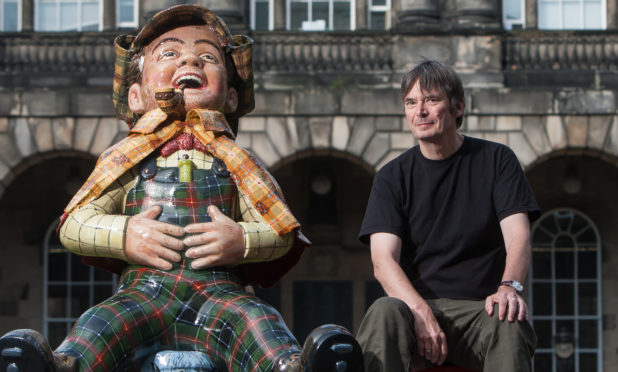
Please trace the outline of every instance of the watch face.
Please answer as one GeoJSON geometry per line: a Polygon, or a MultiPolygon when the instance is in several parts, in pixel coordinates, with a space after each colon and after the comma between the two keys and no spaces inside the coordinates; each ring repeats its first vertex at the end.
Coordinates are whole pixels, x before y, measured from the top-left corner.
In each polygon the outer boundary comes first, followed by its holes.
{"type": "Polygon", "coordinates": [[[518,292],[522,292],[523,290],[523,286],[517,281],[512,281],[512,284],[513,288],[517,290],[518,292]]]}

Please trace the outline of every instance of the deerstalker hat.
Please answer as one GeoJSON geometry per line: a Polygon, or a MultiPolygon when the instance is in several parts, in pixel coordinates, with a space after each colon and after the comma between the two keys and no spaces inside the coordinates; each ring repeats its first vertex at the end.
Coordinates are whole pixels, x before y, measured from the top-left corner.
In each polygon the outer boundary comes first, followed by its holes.
{"type": "Polygon", "coordinates": [[[131,84],[128,80],[129,76],[129,65],[133,56],[137,51],[146,46],[156,38],[166,32],[179,27],[194,25],[207,25],[220,36],[223,43],[222,48],[225,53],[230,55],[239,79],[233,82],[234,86],[238,93],[238,107],[236,112],[227,115],[229,119],[234,120],[248,113],[254,109],[254,90],[252,56],[253,41],[250,37],[243,35],[232,36],[229,29],[223,20],[209,10],[199,5],[177,5],[156,13],[146,24],[136,36],[128,35],[119,35],[114,42],[114,47],[116,56],[115,61],[113,88],[113,102],[117,117],[132,126],[136,118],[128,104],[128,92],[131,84]]]}

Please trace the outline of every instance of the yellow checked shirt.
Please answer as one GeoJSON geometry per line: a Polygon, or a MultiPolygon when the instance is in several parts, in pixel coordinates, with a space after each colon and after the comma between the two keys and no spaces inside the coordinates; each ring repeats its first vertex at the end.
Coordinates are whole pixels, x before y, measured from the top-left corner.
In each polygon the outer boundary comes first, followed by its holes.
{"type": "MultiPolygon", "coordinates": [[[[96,199],[72,211],[62,225],[59,231],[60,240],[66,248],[79,255],[116,258],[126,261],[124,250],[125,237],[129,216],[123,215],[127,193],[135,186],[138,176],[136,167],[130,169],[114,182],[96,199]]],[[[295,233],[291,232],[279,236],[239,190],[239,210],[235,219],[243,229],[245,244],[244,259],[238,264],[270,261],[284,256],[290,249],[294,243],[295,233]]],[[[156,161],[158,167],[177,167],[179,161],[185,154],[200,169],[210,170],[213,164],[213,157],[196,150],[180,150],[166,158],[159,156],[156,161]]]]}

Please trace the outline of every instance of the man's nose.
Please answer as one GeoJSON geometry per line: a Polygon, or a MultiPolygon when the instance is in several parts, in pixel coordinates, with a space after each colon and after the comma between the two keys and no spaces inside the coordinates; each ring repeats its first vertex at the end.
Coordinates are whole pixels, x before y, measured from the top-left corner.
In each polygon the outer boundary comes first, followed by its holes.
{"type": "Polygon", "coordinates": [[[423,117],[427,115],[428,114],[424,103],[422,100],[417,103],[417,110],[416,114],[423,117]]]}
{"type": "Polygon", "coordinates": [[[187,65],[191,66],[200,67],[202,66],[202,60],[195,54],[191,52],[187,52],[182,54],[181,58],[179,58],[178,63],[179,67],[187,65]]]}

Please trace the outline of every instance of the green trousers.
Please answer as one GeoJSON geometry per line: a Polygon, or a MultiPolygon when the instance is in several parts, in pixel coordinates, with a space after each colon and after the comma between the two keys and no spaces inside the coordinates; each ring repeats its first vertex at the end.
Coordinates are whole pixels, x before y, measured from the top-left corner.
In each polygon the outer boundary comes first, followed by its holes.
{"type": "MultiPolygon", "coordinates": [[[[473,301],[441,299],[427,301],[447,339],[448,352],[446,362],[462,367],[480,371],[521,372],[532,371],[531,361],[536,345],[536,335],[528,322],[516,322],[499,321],[496,304],[494,315],[490,317],[484,309],[484,301],[473,301]]],[[[357,338],[364,352],[365,371],[411,372],[414,366],[423,365],[424,358],[418,355],[416,344],[413,316],[408,306],[401,300],[391,297],[384,297],[379,299],[370,307],[361,324],[357,338]]],[[[428,361],[425,366],[431,366],[428,361]]]]}

